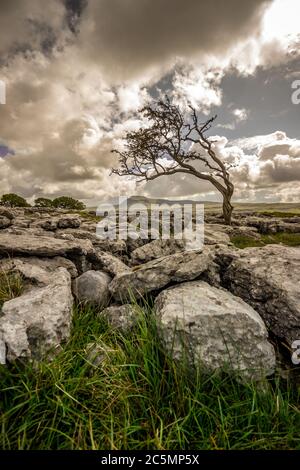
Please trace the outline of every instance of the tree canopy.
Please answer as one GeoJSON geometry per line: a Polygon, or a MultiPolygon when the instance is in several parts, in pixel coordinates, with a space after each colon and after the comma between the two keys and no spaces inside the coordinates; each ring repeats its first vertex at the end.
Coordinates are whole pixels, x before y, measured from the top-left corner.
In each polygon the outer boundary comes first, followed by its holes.
{"type": "Polygon", "coordinates": [[[230,202],[234,191],[229,172],[230,165],[223,161],[217,154],[214,148],[214,142],[206,135],[217,117],[212,117],[204,122],[200,122],[195,108],[189,105],[189,114],[183,113],[178,106],[171,103],[170,99],[166,97],[150,104],[140,110],[140,114],[146,121],[148,125],[135,131],[127,132],[125,139],[125,147],[124,151],[112,150],[119,155],[119,167],[111,169],[113,173],[123,176],[134,176],[140,181],[150,181],[162,176],[169,176],[178,173],[184,173],[209,182],[220,192],[223,198],[223,215],[226,223],[230,224],[233,207],[230,202]]]}

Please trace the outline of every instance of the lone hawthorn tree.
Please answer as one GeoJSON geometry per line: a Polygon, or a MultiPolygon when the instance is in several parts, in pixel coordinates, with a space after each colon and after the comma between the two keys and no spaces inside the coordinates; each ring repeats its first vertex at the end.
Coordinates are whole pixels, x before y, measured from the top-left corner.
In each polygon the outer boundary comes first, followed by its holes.
{"type": "Polygon", "coordinates": [[[221,160],[216,154],[213,148],[213,142],[205,135],[212,125],[217,116],[212,117],[204,123],[200,123],[195,109],[191,105],[189,114],[186,118],[177,105],[171,104],[170,99],[166,97],[144,107],[140,112],[149,122],[149,126],[143,127],[136,131],[128,132],[125,137],[125,151],[111,150],[119,155],[119,168],[112,168],[112,173],[122,176],[135,176],[141,181],[150,181],[162,176],[172,175],[178,173],[185,173],[210,182],[223,196],[223,216],[226,224],[230,225],[233,208],[231,201],[234,190],[229,173],[230,166],[221,160]],[[203,164],[195,166],[196,161],[203,164]]]}

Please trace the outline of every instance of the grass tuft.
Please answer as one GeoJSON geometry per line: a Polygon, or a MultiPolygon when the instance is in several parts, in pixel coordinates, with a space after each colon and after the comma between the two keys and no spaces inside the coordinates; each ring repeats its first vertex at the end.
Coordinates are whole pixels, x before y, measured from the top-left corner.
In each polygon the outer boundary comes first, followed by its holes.
{"type": "Polygon", "coordinates": [[[227,374],[206,376],[199,370],[193,373],[183,364],[176,364],[163,352],[151,314],[150,307],[140,308],[139,322],[135,330],[126,336],[111,330],[105,320],[97,318],[95,310],[88,307],[77,307],[74,316],[72,336],[62,352],[50,363],[15,365],[1,368],[1,385],[0,402],[2,431],[0,441],[0,449],[164,449],[300,449],[300,394],[296,387],[282,385],[279,379],[274,379],[268,389],[262,390],[254,384],[243,385],[227,374]],[[103,349],[107,348],[108,353],[98,366],[86,355],[91,343],[95,343],[103,349]]]}
{"type": "Polygon", "coordinates": [[[4,271],[0,271],[0,310],[2,307],[3,303],[21,295],[23,291],[23,283],[21,278],[18,274],[6,272],[4,271]]]}

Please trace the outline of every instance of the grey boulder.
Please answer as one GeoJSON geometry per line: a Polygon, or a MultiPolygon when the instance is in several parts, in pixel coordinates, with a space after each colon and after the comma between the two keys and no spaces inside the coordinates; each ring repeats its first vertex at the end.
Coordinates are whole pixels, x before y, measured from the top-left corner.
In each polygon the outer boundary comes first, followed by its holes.
{"type": "Polygon", "coordinates": [[[101,269],[113,276],[119,275],[123,273],[130,272],[131,270],[124,262],[115,256],[108,252],[101,251],[96,249],[95,255],[93,259],[93,266],[98,269],[101,269]]]}
{"type": "Polygon", "coordinates": [[[164,240],[158,239],[150,242],[135,249],[131,254],[131,261],[133,265],[141,264],[165,256],[173,254],[177,252],[184,251],[185,247],[185,243],[184,240],[176,240],[172,239],[164,240]]]}
{"type": "Polygon", "coordinates": [[[258,313],[241,299],[224,290],[213,287],[203,281],[194,281],[170,288],[160,293],[155,302],[155,310],[159,332],[168,353],[176,360],[184,360],[192,366],[200,365],[204,371],[209,372],[225,368],[230,372],[235,372],[241,379],[260,379],[272,373],[275,366],[275,355],[273,347],[268,341],[268,336],[266,328],[258,313]]]}
{"type": "Polygon", "coordinates": [[[103,310],[99,315],[99,317],[105,317],[108,322],[112,327],[112,328],[117,330],[123,333],[126,333],[131,330],[136,325],[138,318],[138,311],[136,307],[130,304],[126,304],[122,305],[113,305],[103,310]]]}
{"type": "Polygon", "coordinates": [[[110,284],[110,291],[115,299],[119,301],[126,302],[132,295],[138,298],[149,292],[161,289],[171,282],[182,282],[195,279],[208,269],[214,257],[213,251],[208,246],[201,252],[190,251],[177,253],[154,260],[132,269],[132,271],[116,276],[110,284]]]}
{"type": "Polygon", "coordinates": [[[4,216],[3,215],[2,217],[0,213],[0,229],[4,229],[8,227],[12,224],[12,220],[4,216]]]}
{"type": "Polygon", "coordinates": [[[240,251],[239,256],[232,261],[227,268],[223,280],[224,286],[254,307],[260,314],[269,330],[276,336],[282,339],[289,347],[293,341],[300,338],[300,247],[292,247],[277,245],[269,245],[261,248],[248,248],[240,251]]]}
{"type": "Polygon", "coordinates": [[[60,347],[61,343],[69,338],[71,325],[73,300],[71,290],[71,279],[69,273],[63,268],[59,268],[52,276],[48,285],[43,287],[35,287],[18,297],[4,303],[2,310],[0,321],[0,336],[5,345],[6,353],[6,360],[10,362],[20,359],[32,359],[39,360],[47,356],[51,357],[60,351],[60,347]]]}
{"type": "Polygon", "coordinates": [[[89,270],[84,273],[73,281],[73,291],[75,296],[79,302],[91,304],[98,307],[104,308],[108,306],[110,298],[109,286],[111,279],[109,275],[106,272],[89,270]]]}

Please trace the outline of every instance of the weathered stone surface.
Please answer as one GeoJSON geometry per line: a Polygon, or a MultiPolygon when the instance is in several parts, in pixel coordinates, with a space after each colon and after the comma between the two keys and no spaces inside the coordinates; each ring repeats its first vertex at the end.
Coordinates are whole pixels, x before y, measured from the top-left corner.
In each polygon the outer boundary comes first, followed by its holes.
{"type": "Polygon", "coordinates": [[[194,281],[170,288],[160,293],[155,302],[155,310],[158,321],[158,328],[167,350],[176,360],[186,359],[192,365],[198,364],[209,372],[225,367],[244,378],[258,379],[273,372],[275,365],[275,355],[273,347],[267,340],[267,330],[261,318],[253,308],[237,297],[224,290],[213,287],[202,281],[194,281]]]}
{"type": "Polygon", "coordinates": [[[113,305],[103,310],[98,316],[104,316],[107,320],[110,325],[115,329],[120,331],[126,333],[132,329],[136,325],[138,318],[138,313],[137,308],[130,304],[126,304],[122,305],[113,305]]]}
{"type": "Polygon", "coordinates": [[[208,268],[213,259],[213,252],[208,246],[201,252],[190,251],[177,253],[172,255],[163,257],[140,266],[128,273],[125,273],[115,277],[110,285],[110,290],[115,299],[120,301],[124,301],[129,298],[131,294],[138,298],[149,292],[157,290],[162,288],[171,282],[181,282],[195,279],[208,268]]]}
{"type": "Polygon", "coordinates": [[[36,265],[16,258],[17,259],[6,259],[0,262],[0,267],[2,271],[7,271],[19,274],[21,278],[25,280],[34,285],[44,286],[50,283],[51,277],[50,273],[44,269],[36,265]]]}
{"type": "Polygon", "coordinates": [[[90,240],[93,244],[97,242],[97,238],[96,233],[94,233],[84,230],[80,229],[66,228],[68,229],[63,229],[57,230],[56,234],[54,235],[58,238],[62,238],[66,235],[69,236],[69,235],[73,237],[73,238],[84,239],[90,240]]]}
{"type": "Polygon", "coordinates": [[[52,257],[57,256],[67,256],[65,257],[83,255],[85,256],[93,253],[93,248],[91,242],[88,240],[83,240],[67,241],[50,237],[33,235],[25,233],[22,235],[16,235],[12,237],[8,234],[0,232],[0,255],[5,256],[27,255],[32,256],[52,257]]]}
{"type": "Polygon", "coordinates": [[[127,252],[127,247],[125,241],[126,240],[102,240],[98,237],[97,240],[93,242],[94,246],[98,248],[102,251],[109,252],[115,255],[122,256],[127,252]]]}
{"type": "Polygon", "coordinates": [[[232,226],[217,224],[209,224],[209,226],[210,230],[214,230],[215,227],[217,227],[217,231],[225,233],[230,236],[230,237],[239,235],[240,236],[244,236],[256,239],[260,239],[261,238],[257,228],[255,227],[242,226],[238,226],[230,225],[232,226]]]}
{"type": "Polygon", "coordinates": [[[279,218],[271,218],[269,217],[255,216],[252,215],[239,220],[239,225],[246,225],[257,228],[260,233],[265,234],[274,234],[279,232],[294,233],[300,233],[300,223],[295,220],[299,219],[297,218],[291,222],[288,221],[291,219],[279,218]]]}
{"type": "Polygon", "coordinates": [[[55,238],[59,238],[60,239],[74,241],[75,239],[75,237],[70,233],[63,233],[63,231],[60,231],[58,234],[57,231],[54,235],[55,238]]]}
{"type": "Polygon", "coordinates": [[[41,282],[42,283],[47,284],[50,272],[51,274],[60,267],[64,267],[70,274],[72,278],[76,278],[78,274],[75,264],[71,261],[65,258],[61,257],[46,258],[30,257],[22,257],[18,258],[5,258],[0,261],[0,271],[12,271],[19,272],[23,278],[30,280],[37,283],[41,282]],[[38,274],[39,270],[43,271],[41,279],[38,274]]]}
{"type": "Polygon", "coordinates": [[[217,225],[209,224],[205,224],[204,231],[204,244],[207,245],[211,245],[220,244],[229,245],[230,243],[230,238],[227,233],[226,234],[224,230],[220,229],[220,226],[216,224],[217,225]]]}
{"type": "Polygon", "coordinates": [[[185,243],[184,240],[173,240],[175,239],[165,240],[158,239],[150,242],[134,250],[131,254],[131,261],[133,265],[141,264],[159,258],[173,254],[177,252],[184,251],[185,247],[185,243]]]}
{"type": "Polygon", "coordinates": [[[47,219],[43,221],[38,225],[42,228],[47,231],[55,231],[57,228],[58,221],[55,219],[47,219]]]}
{"type": "Polygon", "coordinates": [[[278,222],[277,225],[277,232],[296,233],[300,233],[300,223],[294,223],[278,222]]]}
{"type": "Polygon", "coordinates": [[[12,211],[9,210],[2,207],[0,207],[0,217],[4,217],[10,219],[8,220],[13,220],[15,216],[12,211]]]}
{"type": "Polygon", "coordinates": [[[110,276],[106,272],[89,270],[77,278],[73,283],[73,291],[75,295],[79,302],[88,303],[103,308],[107,307],[109,303],[110,298],[110,294],[108,286],[111,280],[110,276]]]}
{"type": "Polygon", "coordinates": [[[63,268],[59,268],[52,276],[50,283],[45,287],[35,287],[30,290],[19,297],[11,300],[4,303],[2,310],[0,321],[0,333],[6,346],[6,358],[9,363],[17,359],[40,359],[49,354],[53,355],[59,351],[61,343],[69,338],[72,315],[72,305],[73,301],[71,291],[71,279],[69,273],[63,268]]]}
{"type": "Polygon", "coordinates": [[[292,247],[276,245],[269,245],[261,248],[248,248],[240,251],[239,257],[230,263],[223,280],[225,286],[232,292],[242,298],[259,312],[268,328],[276,336],[283,339],[289,345],[295,340],[300,338],[300,247],[292,247]]]}
{"type": "Polygon", "coordinates": [[[61,229],[74,228],[79,228],[81,223],[80,219],[75,217],[66,217],[58,219],[57,226],[57,227],[61,229]]]}
{"type": "Polygon", "coordinates": [[[97,249],[95,255],[92,262],[94,269],[101,269],[108,273],[112,276],[121,275],[122,273],[131,272],[131,269],[123,262],[118,258],[110,253],[101,251],[97,249]]]}
{"type": "Polygon", "coordinates": [[[12,222],[9,218],[5,217],[4,217],[0,215],[0,229],[4,229],[8,227],[12,224],[12,222]]]}

